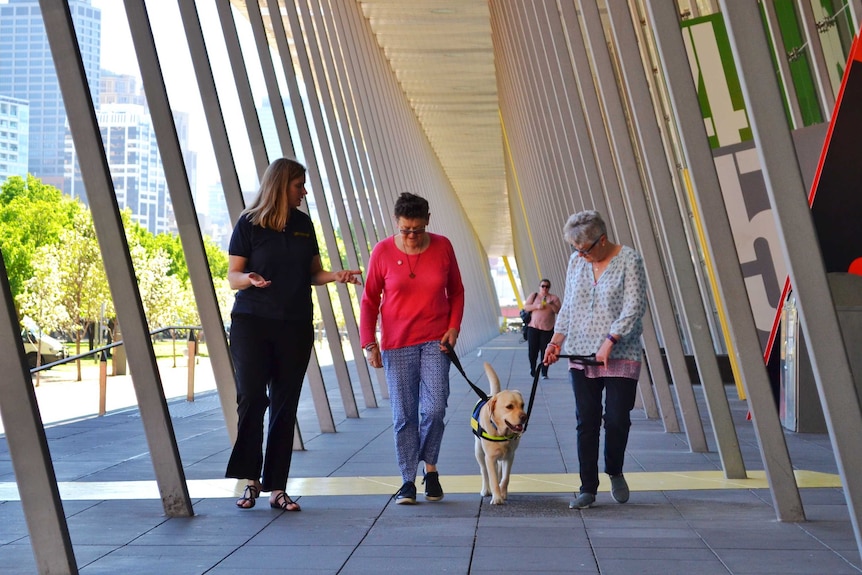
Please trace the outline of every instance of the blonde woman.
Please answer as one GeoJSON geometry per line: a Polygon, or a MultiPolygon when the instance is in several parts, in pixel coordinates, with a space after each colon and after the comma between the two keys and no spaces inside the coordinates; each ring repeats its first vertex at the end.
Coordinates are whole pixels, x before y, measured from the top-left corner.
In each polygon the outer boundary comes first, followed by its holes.
{"type": "Polygon", "coordinates": [[[270,492],[270,507],[286,511],[300,511],[300,506],[285,492],[291,461],[297,410],[302,384],[312,348],[313,338],[311,286],[330,282],[359,283],[359,270],[325,271],[321,265],[318,246],[311,217],[298,209],[305,195],[306,169],[293,159],[282,158],[273,162],[265,171],[257,198],[241,215],[234,229],[229,246],[229,285],[237,292],[232,314],[230,345],[237,389],[238,419],[237,437],[227,466],[226,477],[246,480],[245,492],[235,505],[242,509],[252,509],[261,492],[270,492]],[[270,415],[265,452],[263,448],[263,420],[268,407],[270,415]]]}

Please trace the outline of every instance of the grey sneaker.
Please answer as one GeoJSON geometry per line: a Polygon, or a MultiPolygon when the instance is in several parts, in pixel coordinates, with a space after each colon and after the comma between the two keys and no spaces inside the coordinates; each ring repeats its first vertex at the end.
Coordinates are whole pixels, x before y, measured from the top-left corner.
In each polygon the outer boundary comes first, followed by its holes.
{"type": "Polygon", "coordinates": [[[623,475],[619,474],[620,475],[611,476],[611,492],[613,499],[619,503],[625,503],[629,500],[630,492],[628,485],[623,475]]]}
{"type": "Polygon", "coordinates": [[[589,508],[594,503],[596,498],[594,494],[583,492],[579,492],[581,493],[576,494],[576,498],[569,503],[569,509],[582,509],[589,508]]]}
{"type": "Polygon", "coordinates": [[[441,485],[439,481],[439,474],[436,472],[427,472],[423,479],[423,483],[425,486],[425,498],[429,501],[438,501],[444,498],[444,493],[441,485]]]}
{"type": "Polygon", "coordinates": [[[394,496],[396,504],[416,504],[416,487],[414,482],[405,482],[399,490],[394,496]]]}

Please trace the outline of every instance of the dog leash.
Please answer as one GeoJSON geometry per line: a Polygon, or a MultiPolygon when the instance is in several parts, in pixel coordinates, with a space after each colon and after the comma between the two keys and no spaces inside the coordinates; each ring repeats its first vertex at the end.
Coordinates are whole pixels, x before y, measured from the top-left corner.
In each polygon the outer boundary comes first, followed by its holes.
{"type": "MultiPolygon", "coordinates": [[[[568,359],[576,363],[579,363],[586,366],[599,366],[603,364],[595,359],[595,354],[588,355],[559,355],[558,358],[563,359],[568,359]]],[[[541,370],[538,366],[535,370],[534,379],[531,391],[524,424],[524,431],[526,431],[530,416],[541,370]]]]}
{"type": "Polygon", "coordinates": [[[444,345],[446,349],[444,352],[455,366],[482,401],[486,401],[490,398],[482,389],[477,386],[469,379],[458,358],[454,350],[449,342],[445,342],[444,345]]]}

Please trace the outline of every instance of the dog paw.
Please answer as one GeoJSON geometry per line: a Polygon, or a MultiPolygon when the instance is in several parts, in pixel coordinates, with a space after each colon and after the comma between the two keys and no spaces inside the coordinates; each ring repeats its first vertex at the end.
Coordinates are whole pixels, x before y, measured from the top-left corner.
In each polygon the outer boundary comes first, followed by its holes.
{"type": "Polygon", "coordinates": [[[480,495],[484,497],[486,497],[492,495],[492,492],[489,490],[491,489],[483,489],[480,491],[480,495]]]}
{"type": "Polygon", "coordinates": [[[495,497],[497,496],[493,497],[492,498],[490,502],[491,505],[502,505],[506,503],[505,499],[501,497],[495,497]]]}

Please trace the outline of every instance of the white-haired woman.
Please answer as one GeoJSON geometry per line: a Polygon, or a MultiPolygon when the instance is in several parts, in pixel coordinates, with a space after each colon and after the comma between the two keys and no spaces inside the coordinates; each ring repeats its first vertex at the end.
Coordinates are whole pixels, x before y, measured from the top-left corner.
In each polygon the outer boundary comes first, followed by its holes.
{"type": "Polygon", "coordinates": [[[599,483],[598,459],[600,430],[603,420],[605,431],[604,467],[610,477],[612,497],[621,504],[629,500],[629,489],[623,474],[624,457],[631,425],[630,412],[634,406],[642,356],[642,317],[646,310],[646,281],[642,258],[634,248],[614,243],[608,237],[605,223],[598,212],[589,210],[573,214],[564,226],[564,237],[574,250],[569,260],[563,303],[555,323],[554,334],[545,351],[545,364],[555,363],[563,352],[567,355],[594,355],[599,365],[586,365],[570,360],[569,371],[576,401],[577,443],[581,485],[569,507],[580,509],[590,507],[595,501],[599,483]]]}

